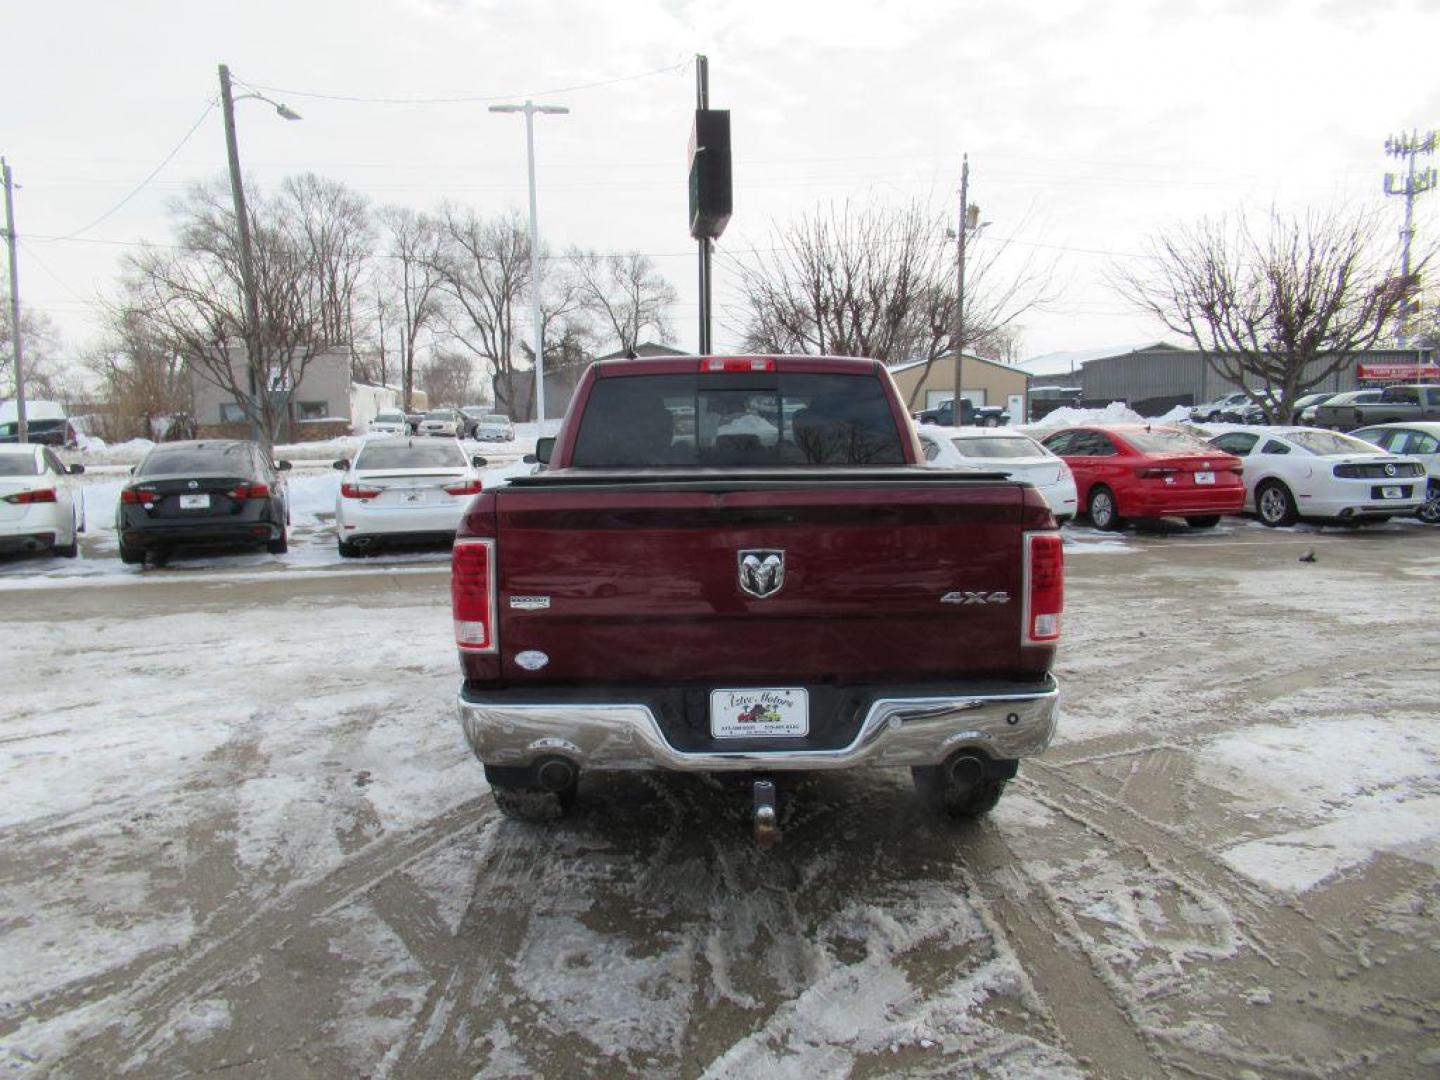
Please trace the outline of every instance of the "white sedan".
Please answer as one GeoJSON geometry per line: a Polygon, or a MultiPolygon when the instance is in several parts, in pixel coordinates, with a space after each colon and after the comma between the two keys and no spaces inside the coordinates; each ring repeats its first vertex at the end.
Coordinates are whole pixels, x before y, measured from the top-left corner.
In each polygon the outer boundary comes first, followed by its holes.
{"type": "Polygon", "coordinates": [[[1269,427],[1230,430],[1211,439],[1211,444],[1242,459],[1247,509],[1255,512],[1263,524],[1274,527],[1292,524],[1301,517],[1330,518],[1353,521],[1384,520],[1397,515],[1414,515],[1425,502],[1425,467],[1415,458],[1397,456],[1351,436],[1323,429],[1296,427],[1269,427]]]}
{"type": "Polygon", "coordinates": [[[404,413],[398,410],[380,410],[367,426],[367,433],[374,435],[384,435],[397,436],[409,434],[410,429],[408,419],[404,413]]]}
{"type": "Polygon", "coordinates": [[[984,428],[952,428],[933,425],[918,425],[918,431],[927,463],[938,468],[964,469],[971,471],[1004,471],[1016,479],[1028,481],[1038,489],[1058,522],[1063,523],[1073,518],[1077,511],[1076,485],[1070,468],[1064,461],[1030,437],[1017,431],[1000,431],[984,428]]]}
{"type": "Polygon", "coordinates": [[[405,438],[371,440],[363,444],[353,460],[335,461],[334,468],[345,470],[336,504],[336,530],[339,553],[346,558],[361,555],[384,540],[452,540],[469,501],[483,489],[479,468],[486,463],[482,457],[467,457],[459,442],[405,438]]]}
{"type": "Polygon", "coordinates": [[[73,558],[78,554],[78,534],[84,530],[83,499],[78,497],[71,477],[84,472],[83,465],[66,466],[49,447],[28,443],[0,445],[0,551],[8,552],[50,549],[58,556],[73,558]]]}
{"type": "Polygon", "coordinates": [[[1425,503],[1416,515],[1428,524],[1440,524],[1440,423],[1417,421],[1372,426],[1351,432],[1351,436],[1373,444],[1391,453],[1404,455],[1420,460],[1425,466],[1428,478],[1425,503]]]}

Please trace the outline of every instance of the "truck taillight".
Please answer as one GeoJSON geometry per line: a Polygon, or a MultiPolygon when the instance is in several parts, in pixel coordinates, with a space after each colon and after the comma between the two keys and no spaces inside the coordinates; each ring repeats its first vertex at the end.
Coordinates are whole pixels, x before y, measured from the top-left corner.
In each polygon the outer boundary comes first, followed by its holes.
{"type": "Polygon", "coordinates": [[[1060,535],[1054,532],[1024,533],[1025,560],[1024,625],[1022,643],[1026,645],[1055,643],[1060,638],[1064,577],[1063,546],[1060,535]]]}
{"type": "Polygon", "coordinates": [[[466,652],[479,653],[493,653],[497,651],[496,632],[497,628],[495,584],[494,541],[489,539],[462,539],[456,541],[452,550],[452,609],[457,647],[466,652]]]}
{"type": "Polygon", "coordinates": [[[699,371],[703,373],[742,372],[775,372],[775,362],[773,358],[705,358],[700,361],[699,371]]]}

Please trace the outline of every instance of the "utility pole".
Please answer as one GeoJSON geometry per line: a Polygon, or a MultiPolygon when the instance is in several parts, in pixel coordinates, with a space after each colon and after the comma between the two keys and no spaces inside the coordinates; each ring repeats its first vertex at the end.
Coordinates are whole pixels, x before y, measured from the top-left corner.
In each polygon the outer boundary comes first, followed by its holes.
{"type": "Polygon", "coordinates": [[[1422,136],[1416,131],[1389,136],[1384,145],[1388,156],[1407,159],[1407,169],[1403,180],[1398,181],[1395,173],[1387,173],[1384,182],[1385,195],[1402,195],[1405,200],[1404,224],[1400,232],[1402,247],[1401,280],[1407,296],[1402,302],[1402,314],[1398,342],[1402,349],[1406,346],[1409,317],[1414,309],[1410,296],[1418,290],[1418,282],[1411,283],[1411,246],[1414,234],[1413,219],[1413,205],[1416,197],[1433,189],[1438,181],[1436,171],[1433,167],[1416,174],[1416,156],[1433,154],[1436,148],[1437,132],[1433,129],[1422,136]]]}
{"type": "Polygon", "coordinates": [[[5,194],[6,224],[5,234],[8,248],[11,320],[11,331],[17,415],[17,436],[19,444],[28,442],[28,427],[25,402],[18,283],[18,272],[16,248],[17,239],[14,226],[13,195],[13,179],[10,166],[0,157],[0,170],[3,174],[5,194]]]}
{"type": "MultiPolygon", "coordinates": [[[[712,293],[711,280],[712,242],[708,235],[701,235],[698,239],[698,273],[699,319],[698,351],[701,356],[712,355],[711,329],[712,325],[711,312],[712,293]]],[[[696,110],[708,110],[708,58],[700,53],[696,58],[696,110]]]]}
{"type": "Polygon", "coordinates": [[[539,267],[539,244],[533,127],[534,114],[568,114],[570,109],[559,106],[538,106],[528,99],[521,105],[491,105],[488,111],[496,113],[525,113],[526,127],[529,200],[529,230],[533,324],[536,419],[542,433],[545,419],[543,341],[543,317],[541,303],[541,283],[539,267]]]}
{"type": "Polygon", "coordinates": [[[259,322],[258,299],[253,267],[250,229],[238,153],[230,72],[227,65],[220,64],[219,75],[231,187],[238,234],[244,309],[244,334],[246,354],[251,438],[260,441],[258,356],[259,348],[259,322]]]}
{"type": "Polygon", "coordinates": [[[956,239],[957,250],[956,261],[957,286],[954,325],[952,333],[955,356],[954,390],[952,409],[952,424],[957,427],[961,426],[963,418],[962,384],[963,380],[963,364],[966,331],[964,311],[965,301],[965,285],[966,237],[971,227],[971,215],[968,200],[968,153],[962,156],[962,173],[959,200],[959,216],[957,220],[956,239]]]}

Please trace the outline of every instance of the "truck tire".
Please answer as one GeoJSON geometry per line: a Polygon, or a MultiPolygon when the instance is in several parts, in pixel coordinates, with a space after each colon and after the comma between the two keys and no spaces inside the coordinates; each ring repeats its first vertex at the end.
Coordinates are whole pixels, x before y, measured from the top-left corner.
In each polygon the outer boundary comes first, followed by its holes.
{"type": "Polygon", "coordinates": [[[1122,527],[1123,522],[1118,513],[1113,492],[1105,485],[1097,485],[1092,488],[1087,501],[1087,509],[1092,525],[1103,531],[1116,531],[1122,527]]]}
{"type": "Polygon", "coordinates": [[[504,816],[517,820],[531,822],[551,821],[569,814],[575,806],[579,783],[573,783],[560,791],[546,791],[537,784],[533,770],[525,768],[486,765],[484,771],[497,807],[504,816]]]}
{"type": "Polygon", "coordinates": [[[958,787],[949,781],[942,766],[924,766],[911,768],[914,786],[923,804],[932,811],[949,817],[971,819],[983,816],[995,807],[1009,782],[1004,779],[981,779],[973,785],[958,787]]]}

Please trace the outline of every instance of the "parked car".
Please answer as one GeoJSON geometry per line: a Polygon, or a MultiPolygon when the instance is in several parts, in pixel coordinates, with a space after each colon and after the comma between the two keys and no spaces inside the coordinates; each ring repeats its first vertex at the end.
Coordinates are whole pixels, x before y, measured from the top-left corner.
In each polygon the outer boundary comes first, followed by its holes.
{"type": "Polygon", "coordinates": [[[396,435],[403,436],[410,433],[408,417],[400,410],[380,410],[367,426],[367,433],[374,435],[396,435]]]}
{"type": "Polygon", "coordinates": [[[1425,503],[1425,466],[1413,459],[1396,456],[1355,437],[1317,428],[1278,427],[1259,430],[1239,430],[1222,433],[1211,440],[1212,447],[1237,457],[1243,464],[1246,508],[1254,511],[1263,524],[1272,527],[1290,525],[1303,517],[1340,519],[1349,521],[1384,520],[1395,515],[1412,515],[1425,503]]]}
{"type": "Polygon", "coordinates": [[[1440,385],[1393,385],[1384,388],[1377,400],[1351,402],[1349,417],[1345,417],[1345,430],[1393,423],[1423,421],[1440,421],[1440,385]]]}
{"type": "Polygon", "coordinates": [[[1417,459],[1424,465],[1427,475],[1426,501],[1417,513],[1419,518],[1429,524],[1440,524],[1440,422],[1423,422],[1397,423],[1359,429],[1351,433],[1352,437],[1375,445],[1391,453],[1417,459]]]}
{"type": "MultiPolygon", "coordinates": [[[[75,447],[78,441],[76,432],[66,413],[65,407],[61,403],[44,400],[27,401],[26,414],[27,442],[60,447],[75,447]]],[[[0,444],[19,442],[18,406],[14,400],[0,401],[0,444]]]]}
{"type": "Polygon", "coordinates": [[[1277,392],[1269,390],[1261,390],[1254,395],[1261,401],[1246,400],[1240,407],[1226,411],[1221,418],[1222,422],[1237,423],[1247,425],[1263,425],[1272,423],[1262,403],[1269,405],[1273,416],[1278,416],[1279,396],[1277,392]]]}
{"type": "Polygon", "coordinates": [[[1223,421],[1227,415],[1233,416],[1250,401],[1248,394],[1242,391],[1232,393],[1218,399],[1191,407],[1190,420],[1200,423],[1211,423],[1223,421]]]}
{"type": "Polygon", "coordinates": [[[465,513],[452,555],[452,612],[464,679],[458,701],[461,724],[501,811],[522,816],[565,810],[575,800],[580,772],[624,769],[750,774],[755,833],[763,844],[777,828],[777,774],[879,766],[909,768],[922,798],[939,813],[975,818],[994,806],[1022,758],[1042,752],[1052,733],[1056,685],[1049,673],[1060,631],[1063,558],[1052,515],[1035,487],[996,474],[925,468],[901,399],[883,365],[859,358],[705,357],[595,363],[582,375],[558,437],[538,440],[537,458],[551,467],[477,496],[465,513]],[[697,420],[689,437],[675,430],[684,405],[697,420]]]}
{"type": "Polygon", "coordinates": [[[82,465],[65,465],[49,447],[28,444],[0,445],[0,552],[36,551],[48,548],[60,557],[73,558],[78,554],[78,536],[85,526],[83,502],[70,478],[85,472],[82,465]]]}
{"type": "Polygon", "coordinates": [[[1294,410],[1295,423],[1300,426],[1314,426],[1315,414],[1318,407],[1336,396],[1336,390],[1305,394],[1296,400],[1294,410]]]}
{"type": "Polygon", "coordinates": [[[453,540],[461,515],[472,497],[482,490],[478,469],[486,463],[484,457],[468,457],[458,442],[403,438],[369,440],[359,449],[354,460],[335,461],[334,467],[345,472],[336,502],[335,523],[339,553],[346,558],[363,554],[384,541],[453,540]]]}
{"type": "Polygon", "coordinates": [[[465,416],[457,409],[441,409],[428,411],[419,425],[417,434],[428,436],[439,436],[458,439],[463,437],[466,425],[465,416]]]}
{"type": "Polygon", "coordinates": [[[1365,389],[1338,393],[1316,407],[1314,415],[1313,426],[1320,428],[1339,430],[1355,426],[1351,405],[1378,400],[1382,391],[1378,389],[1365,389]]]}
{"type": "Polygon", "coordinates": [[[1214,527],[1224,514],[1240,513],[1244,500],[1240,461],[1192,436],[1169,426],[1134,425],[1067,427],[1043,439],[1046,448],[1063,458],[1075,476],[1078,501],[1096,528],[1108,530],[1121,528],[1127,519],[1155,519],[1167,516],[1183,517],[1194,528],[1214,527]]]}
{"type": "MultiPolygon", "coordinates": [[[[993,427],[1005,425],[1010,421],[1009,413],[999,406],[976,406],[968,399],[962,399],[960,426],[977,426],[993,427]]],[[[943,401],[936,407],[914,413],[913,417],[917,422],[944,426],[956,426],[954,416],[954,402],[952,398],[943,401]]]]}
{"type": "Polygon", "coordinates": [[[283,473],[291,468],[289,461],[274,462],[259,444],[246,440],[202,440],[157,444],[133,471],[132,480],[121,490],[117,508],[116,532],[121,560],[128,564],[143,564],[147,555],[157,555],[188,546],[264,546],[272,555],[286,552],[288,545],[289,504],[283,473]]]}
{"type": "Polygon", "coordinates": [[[487,413],[480,420],[474,429],[473,436],[477,441],[510,441],[514,439],[515,435],[513,424],[507,415],[495,413],[487,413]]]}
{"type": "Polygon", "coordinates": [[[1019,432],[996,432],[983,429],[958,429],[923,424],[918,431],[925,460],[935,467],[965,469],[973,471],[1002,471],[1015,479],[1035,484],[1060,525],[1071,520],[1077,512],[1076,487],[1073,475],[1067,464],[1029,436],[1019,432]]]}

